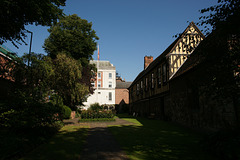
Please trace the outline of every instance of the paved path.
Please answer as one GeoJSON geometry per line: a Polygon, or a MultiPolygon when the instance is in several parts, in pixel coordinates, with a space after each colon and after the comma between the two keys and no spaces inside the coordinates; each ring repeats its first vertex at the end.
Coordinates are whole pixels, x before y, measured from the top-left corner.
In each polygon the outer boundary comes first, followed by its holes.
{"type": "Polygon", "coordinates": [[[71,120],[65,121],[65,124],[69,125],[73,125],[88,126],[90,127],[87,139],[87,143],[85,144],[84,149],[81,154],[80,160],[126,160],[128,159],[126,155],[121,149],[119,145],[114,138],[107,127],[109,125],[128,125],[133,123],[131,123],[121,119],[117,118],[115,122],[91,122],[77,123],[78,119],[71,120]]]}

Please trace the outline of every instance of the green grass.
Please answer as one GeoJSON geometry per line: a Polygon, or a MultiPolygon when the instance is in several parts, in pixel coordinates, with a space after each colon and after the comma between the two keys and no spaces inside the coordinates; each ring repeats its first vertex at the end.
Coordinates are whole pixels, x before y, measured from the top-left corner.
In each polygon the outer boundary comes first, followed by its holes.
{"type": "Polygon", "coordinates": [[[215,159],[203,151],[199,143],[202,139],[203,135],[194,132],[190,130],[177,125],[171,123],[158,120],[150,120],[142,118],[135,118],[128,116],[120,115],[119,117],[128,121],[135,123],[135,125],[121,126],[109,126],[109,128],[121,146],[124,151],[126,152],[130,159],[135,160],[197,160],[209,160],[215,159]]]}
{"type": "Polygon", "coordinates": [[[87,134],[87,132],[88,128],[85,128],[77,126],[66,126],[61,129],[57,135],[56,135],[51,139],[50,139],[49,143],[42,145],[29,154],[20,160],[46,160],[50,159],[53,160],[66,160],[79,159],[83,144],[85,141],[87,134]]]}

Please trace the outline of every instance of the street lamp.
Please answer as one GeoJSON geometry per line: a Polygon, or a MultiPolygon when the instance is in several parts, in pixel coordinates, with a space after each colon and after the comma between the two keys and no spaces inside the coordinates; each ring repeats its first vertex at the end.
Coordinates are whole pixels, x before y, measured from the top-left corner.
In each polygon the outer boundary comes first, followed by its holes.
{"type": "Polygon", "coordinates": [[[29,53],[28,66],[29,68],[29,63],[31,55],[31,51],[32,41],[33,32],[32,32],[28,30],[26,31],[29,33],[31,33],[30,45],[29,49],[29,53]]]}

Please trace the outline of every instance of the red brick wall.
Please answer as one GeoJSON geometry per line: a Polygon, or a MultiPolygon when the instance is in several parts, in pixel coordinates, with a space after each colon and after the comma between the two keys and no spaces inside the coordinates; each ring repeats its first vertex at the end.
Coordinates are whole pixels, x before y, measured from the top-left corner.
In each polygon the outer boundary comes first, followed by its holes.
{"type": "Polygon", "coordinates": [[[128,103],[129,105],[129,93],[128,89],[115,89],[115,104],[119,104],[123,99],[127,105],[128,103]]]}
{"type": "MultiPolygon", "coordinates": [[[[0,57],[0,65],[1,69],[5,69],[3,70],[7,69],[7,64],[9,61],[5,56],[4,58],[1,54],[0,57]]],[[[3,79],[7,79],[13,81],[13,78],[9,76],[9,75],[6,71],[3,75],[3,73],[0,73],[0,77],[5,78],[3,79]]],[[[10,73],[11,70],[12,69],[8,69],[10,73]]]]}

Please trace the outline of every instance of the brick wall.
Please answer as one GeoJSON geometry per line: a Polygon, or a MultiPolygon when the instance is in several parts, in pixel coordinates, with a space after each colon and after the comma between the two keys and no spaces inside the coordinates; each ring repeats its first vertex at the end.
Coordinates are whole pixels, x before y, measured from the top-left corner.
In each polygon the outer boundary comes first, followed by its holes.
{"type": "Polygon", "coordinates": [[[115,89],[115,104],[119,104],[123,99],[125,103],[128,104],[129,104],[129,93],[128,89],[115,89]]]}

